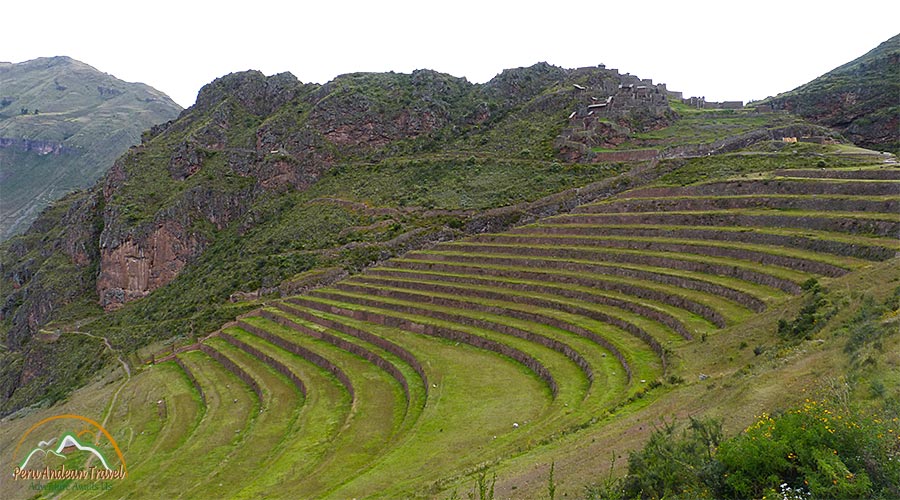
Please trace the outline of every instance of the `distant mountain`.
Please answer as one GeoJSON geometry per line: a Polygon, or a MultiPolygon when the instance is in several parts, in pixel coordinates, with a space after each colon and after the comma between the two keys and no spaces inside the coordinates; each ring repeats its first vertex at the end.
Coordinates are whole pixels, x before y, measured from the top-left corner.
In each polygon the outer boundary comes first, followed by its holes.
{"type": "Polygon", "coordinates": [[[36,59],[21,63],[0,63],[0,241],[24,230],[49,203],[72,191],[92,185],[128,147],[139,143],[142,132],[152,126],[176,118],[182,109],[163,93],[141,83],[127,83],[67,56],[36,59]]]}
{"type": "Polygon", "coordinates": [[[900,68],[900,34],[884,42],[864,55],[829,72],[791,91],[763,101],[772,105],[777,109],[788,110],[816,123],[834,128],[858,145],[885,151],[900,152],[900,68]]]}

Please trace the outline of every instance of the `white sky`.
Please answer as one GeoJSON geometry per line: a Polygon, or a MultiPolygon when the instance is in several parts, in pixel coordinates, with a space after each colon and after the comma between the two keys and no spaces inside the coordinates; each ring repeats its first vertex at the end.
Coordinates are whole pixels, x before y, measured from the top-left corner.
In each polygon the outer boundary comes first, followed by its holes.
{"type": "Polygon", "coordinates": [[[864,0],[850,2],[777,0],[735,1],[576,0],[512,1],[469,0],[431,1],[383,0],[253,1],[144,0],[31,0],[5,3],[0,11],[4,20],[0,34],[0,61],[20,62],[44,56],[67,55],[127,81],[142,81],[164,92],[184,107],[193,103],[201,86],[226,73],[256,68],[268,75],[288,70],[302,81],[323,83],[340,74],[358,71],[411,71],[422,67],[468,78],[471,82],[485,82],[505,68],[528,66],[541,61],[568,68],[601,64],[669,85],[669,89],[714,100],[754,100],[789,90],[863,54],[900,31],[900,2],[864,0]]]}

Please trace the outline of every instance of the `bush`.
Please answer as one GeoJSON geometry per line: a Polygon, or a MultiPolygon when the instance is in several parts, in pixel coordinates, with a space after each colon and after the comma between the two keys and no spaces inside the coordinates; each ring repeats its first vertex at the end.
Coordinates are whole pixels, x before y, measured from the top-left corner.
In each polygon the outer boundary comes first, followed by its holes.
{"type": "Polygon", "coordinates": [[[652,434],[648,442],[642,450],[630,453],[628,461],[628,475],[625,479],[623,489],[626,498],[660,498],[676,496],[686,496],[694,498],[708,497],[710,493],[709,484],[715,484],[718,473],[718,464],[712,457],[713,451],[721,439],[721,424],[714,420],[703,420],[691,418],[690,424],[680,437],[675,433],[675,423],[666,423],[652,434]]]}
{"type": "Polygon", "coordinates": [[[635,498],[646,499],[669,498],[843,498],[900,498],[900,421],[849,410],[845,406],[807,399],[803,405],[778,416],[761,415],[744,433],[722,442],[721,425],[717,420],[691,418],[690,425],[679,435],[673,422],[653,432],[644,448],[629,454],[627,477],[614,481],[608,478],[586,490],[589,498],[635,498]]]}
{"type": "Polygon", "coordinates": [[[802,287],[806,296],[806,301],[803,307],[796,317],[790,322],[783,319],[778,320],[778,336],[787,340],[806,340],[811,339],[813,334],[821,328],[835,314],[836,309],[826,295],[826,290],[822,289],[816,280],[812,279],[804,283],[802,287]]]}
{"type": "Polygon", "coordinates": [[[807,400],[802,406],[774,418],[764,414],[742,434],[723,443],[716,455],[727,475],[724,479],[725,487],[721,493],[733,498],[759,498],[789,486],[795,492],[808,492],[813,498],[895,498],[900,494],[900,442],[897,438],[897,418],[889,421],[839,408],[825,401],[807,400]]]}

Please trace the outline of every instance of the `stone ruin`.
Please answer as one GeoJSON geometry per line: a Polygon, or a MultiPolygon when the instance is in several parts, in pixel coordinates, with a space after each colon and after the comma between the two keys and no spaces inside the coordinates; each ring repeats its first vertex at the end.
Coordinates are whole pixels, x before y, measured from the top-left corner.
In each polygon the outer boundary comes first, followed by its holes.
{"type": "Polygon", "coordinates": [[[652,79],[642,79],[629,73],[620,74],[617,69],[608,69],[602,64],[597,67],[574,70],[573,77],[583,83],[573,83],[571,89],[578,103],[568,117],[568,125],[555,140],[554,146],[567,161],[579,161],[586,156],[592,156],[592,148],[614,148],[629,139],[634,133],[657,129],[667,126],[677,117],[670,106],[670,100],[677,100],[689,106],[701,109],[743,109],[743,101],[711,102],[702,97],[684,98],[682,92],[670,91],[664,83],[654,85],[652,79]]]}
{"type": "Polygon", "coordinates": [[[649,79],[643,79],[627,73],[622,75],[615,69],[607,69],[602,65],[597,68],[583,68],[575,71],[575,77],[588,76],[579,80],[587,84],[573,84],[572,91],[578,103],[569,116],[569,125],[557,138],[554,145],[569,161],[577,161],[595,147],[614,147],[623,142],[635,132],[650,130],[668,125],[675,116],[669,105],[669,99],[681,95],[667,90],[664,84],[656,85],[649,79]]]}
{"type": "Polygon", "coordinates": [[[723,102],[706,101],[705,96],[703,97],[698,97],[682,98],[681,100],[683,104],[700,109],[743,109],[744,106],[743,101],[721,101],[723,102]]]}

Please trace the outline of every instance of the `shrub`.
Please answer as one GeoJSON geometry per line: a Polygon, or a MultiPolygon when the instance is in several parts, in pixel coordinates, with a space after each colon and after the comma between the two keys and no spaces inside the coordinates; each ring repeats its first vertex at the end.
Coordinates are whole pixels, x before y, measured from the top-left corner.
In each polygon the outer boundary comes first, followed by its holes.
{"type": "Polygon", "coordinates": [[[897,438],[897,419],[886,422],[882,419],[848,411],[828,402],[807,399],[804,405],[774,418],[764,414],[742,434],[723,443],[716,456],[726,472],[724,494],[734,498],[758,498],[788,486],[795,492],[805,491],[815,498],[852,498],[895,497],[900,494],[900,442],[897,438]]]}
{"type": "Polygon", "coordinates": [[[628,475],[625,479],[623,489],[626,498],[660,498],[676,496],[685,496],[697,498],[710,496],[709,484],[714,484],[718,475],[718,463],[712,459],[713,451],[721,439],[721,425],[718,421],[706,419],[696,419],[692,417],[689,425],[679,437],[675,431],[676,427],[674,423],[664,423],[663,427],[654,431],[644,448],[629,455],[628,464],[628,475]]]}
{"type": "Polygon", "coordinates": [[[826,291],[813,278],[801,285],[807,298],[805,304],[796,317],[790,322],[783,319],[778,320],[778,336],[786,340],[807,340],[827,322],[835,313],[836,309],[826,295],[826,291]]]}
{"type": "Polygon", "coordinates": [[[807,399],[802,406],[776,416],[765,414],[738,436],[722,441],[721,426],[717,420],[691,418],[689,426],[679,435],[674,424],[667,423],[653,433],[643,448],[629,455],[627,477],[613,481],[611,476],[586,490],[588,498],[791,498],[900,498],[900,421],[850,410],[847,405],[807,399]]]}

